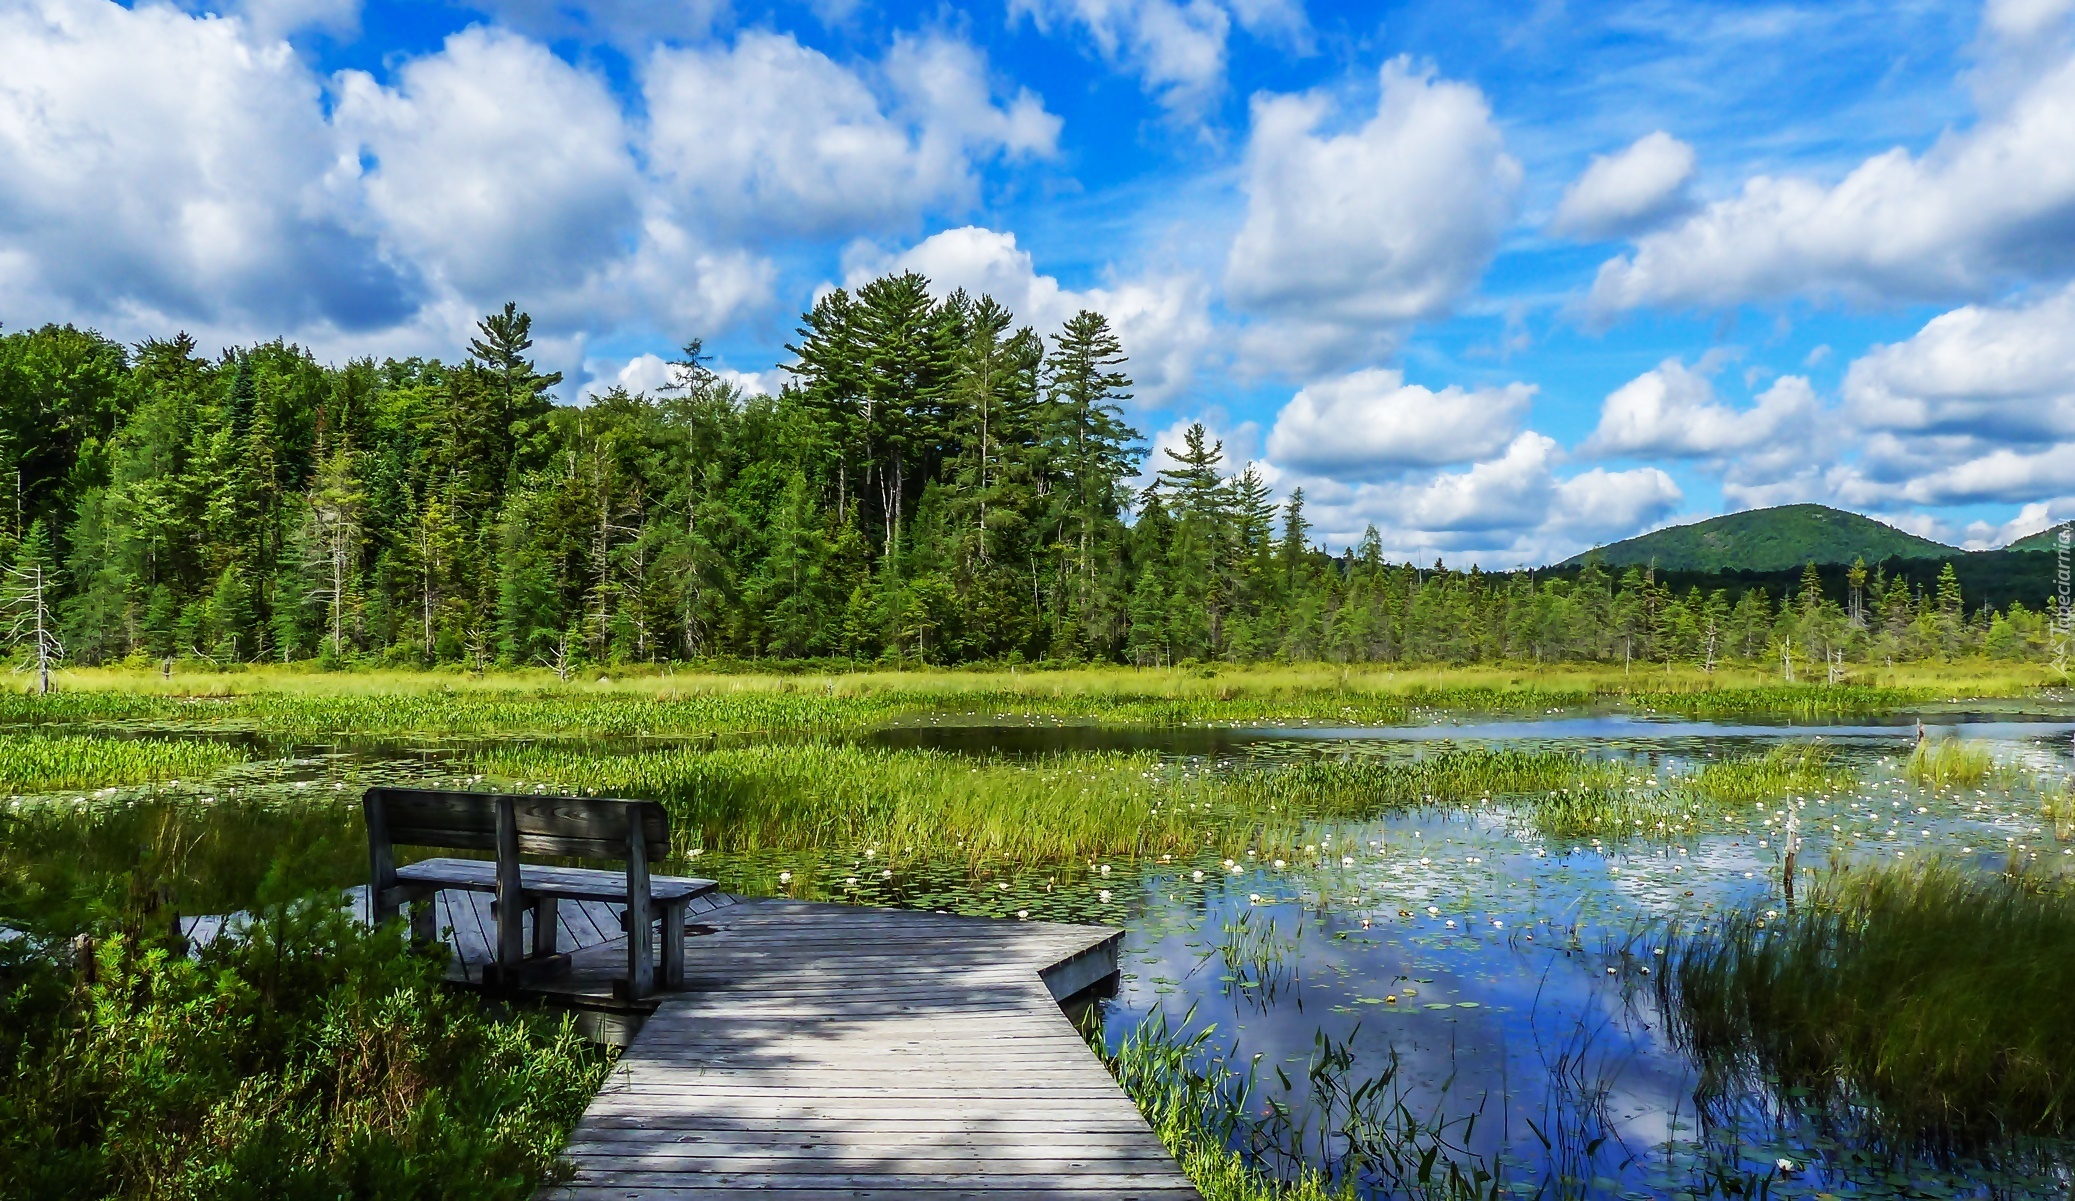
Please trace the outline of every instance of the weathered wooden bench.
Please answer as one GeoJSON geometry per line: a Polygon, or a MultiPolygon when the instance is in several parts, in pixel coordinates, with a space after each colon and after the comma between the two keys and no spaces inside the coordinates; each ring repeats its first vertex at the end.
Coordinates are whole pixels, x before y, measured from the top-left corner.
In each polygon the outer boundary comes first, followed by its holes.
{"type": "Polygon", "coordinates": [[[717,888],[712,880],[650,875],[649,864],[663,859],[669,846],[667,816],[659,803],[634,800],[374,787],[363,798],[371,862],[370,921],[393,920],[408,903],[413,937],[429,942],[437,935],[432,898],[446,888],[493,893],[496,928],[495,962],[485,968],[485,984],[506,986],[567,970],[568,958],[556,951],[559,900],[624,902],[627,937],[627,993],[638,998],[657,990],[655,923],[661,921],[661,988],[683,987],[686,903],[717,888]],[[396,866],[394,852],[397,845],[494,851],[495,861],[442,857],[396,866]],[[521,854],[626,862],[625,872],[522,864],[521,854]],[[525,948],[523,920],[529,910],[534,918],[533,947],[525,948]]]}

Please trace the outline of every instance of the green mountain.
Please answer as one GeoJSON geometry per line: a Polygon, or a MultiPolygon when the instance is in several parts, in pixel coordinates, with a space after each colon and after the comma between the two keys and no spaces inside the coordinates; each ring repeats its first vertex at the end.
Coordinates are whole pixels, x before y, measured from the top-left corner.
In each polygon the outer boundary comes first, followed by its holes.
{"type": "MultiPolygon", "coordinates": [[[[1589,552],[1610,566],[1644,565],[1654,562],[1658,568],[1671,571],[1781,571],[1801,567],[1804,563],[1847,564],[1862,556],[1869,564],[1888,558],[1921,559],[1961,554],[1956,548],[1917,536],[1861,515],[1816,504],[1799,504],[1740,512],[1630,538],[1589,552]]],[[[1578,555],[1558,566],[1582,565],[1587,555],[1578,555]]]]}
{"type": "Polygon", "coordinates": [[[2037,533],[2016,540],[2001,549],[2016,551],[2030,551],[2047,552],[2054,551],[2057,547],[2058,532],[2061,526],[2056,525],[2037,533]]]}

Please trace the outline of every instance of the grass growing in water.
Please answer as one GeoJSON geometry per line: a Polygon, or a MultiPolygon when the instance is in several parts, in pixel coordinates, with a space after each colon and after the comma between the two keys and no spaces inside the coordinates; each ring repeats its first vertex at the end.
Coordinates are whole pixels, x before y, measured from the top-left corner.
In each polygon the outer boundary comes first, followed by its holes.
{"type": "Polygon", "coordinates": [[[241,749],[217,741],[0,733],[0,794],[32,794],[75,789],[89,789],[204,776],[246,758],[241,749]]]}
{"type": "Polygon", "coordinates": [[[453,670],[335,672],[253,665],[225,671],[183,669],[170,675],[120,668],[65,672],[53,698],[0,689],[0,725],[107,723],[248,730],[284,737],[442,735],[686,736],[710,733],[847,734],[903,720],[1037,718],[1149,725],[1264,723],[1398,724],[1436,711],[1516,713],[1585,706],[1622,706],[1701,717],[1738,717],[1758,713],[1805,717],[1886,710],[1952,696],[2015,696],[2047,682],[2045,670],[1970,662],[1953,666],[1911,665],[1879,674],[1875,684],[1776,684],[1764,672],[1739,670],[1630,678],[1617,669],[1591,666],[1420,668],[1328,666],[1178,669],[1105,668],[770,674],[668,671],[645,665],[610,666],[600,678],[559,681],[550,672],[512,671],[475,676],[453,670]]]}
{"type": "Polygon", "coordinates": [[[488,1021],[473,1000],[440,986],[441,965],[408,949],[398,927],[369,932],[325,905],[274,912],[239,938],[221,938],[192,958],[122,934],[104,938],[75,960],[25,939],[0,944],[0,1195],[54,1199],[291,1197],[524,1198],[530,1195],[606,1072],[606,1060],[564,1025],[530,1016],[488,1021]]]}
{"type": "Polygon", "coordinates": [[[677,851],[875,847],[892,861],[912,856],[1036,863],[1100,857],[1285,851],[1301,841],[1304,825],[1322,820],[1357,819],[1406,808],[1474,802],[1485,797],[1528,796],[1621,778],[1628,769],[1575,754],[1474,748],[1447,750],[1415,759],[1321,760],[1221,772],[1166,765],[1150,754],[1082,753],[1031,761],[977,760],[942,752],[809,743],[714,749],[678,748],[606,755],[551,746],[485,751],[474,760],[480,770],[501,780],[659,799],[671,808],[677,851]]]}
{"type": "Polygon", "coordinates": [[[1128,1032],[1114,1054],[1099,1044],[1094,1048],[1207,1201],[1355,1201],[1366,1190],[1384,1190],[1391,1196],[1431,1199],[1496,1198],[1500,1182],[1463,1148],[1473,1131],[1475,1117],[1458,1122],[1412,1112],[1398,1083],[1395,1056],[1379,1077],[1350,1086],[1345,1076],[1353,1061],[1345,1046],[1319,1037],[1305,1073],[1305,1085],[1332,1129],[1307,1133],[1284,1102],[1257,1091],[1254,1070],[1241,1072],[1208,1046],[1214,1027],[1185,1036],[1159,1011],[1128,1032]],[[1314,1154],[1331,1147],[1332,1173],[1308,1165],[1314,1154]],[[1269,1165],[1291,1165],[1280,1173],[1269,1165]]]}
{"type": "Polygon", "coordinates": [[[2075,1135],[2075,1045],[2067,1037],[2068,998],[2075,993],[2075,902],[2059,883],[2021,874],[1985,876],[1934,866],[1835,872],[1810,904],[1778,919],[1756,910],[1729,916],[1717,930],[1674,939],[1658,988],[1676,1038],[1714,1072],[1712,1087],[1730,1095],[1771,1086],[1835,1112],[1858,1112],[1893,1152],[1975,1156],[2014,1139],[2075,1135]]]}
{"type": "Polygon", "coordinates": [[[1915,747],[1904,766],[1905,775],[1914,783],[1933,788],[1978,786],[1996,770],[1994,759],[1986,748],[1953,738],[1925,739],[1915,747]]]}

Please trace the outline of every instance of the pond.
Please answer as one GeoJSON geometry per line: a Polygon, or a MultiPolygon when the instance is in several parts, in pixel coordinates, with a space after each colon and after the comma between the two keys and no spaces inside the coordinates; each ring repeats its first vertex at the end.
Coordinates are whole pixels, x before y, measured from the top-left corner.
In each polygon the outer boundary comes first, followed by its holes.
{"type": "MultiPolygon", "coordinates": [[[[1306,827],[1301,851],[1062,866],[980,883],[952,864],[847,876],[843,896],[929,908],[1114,922],[1126,928],[1121,986],[1099,1009],[1110,1046],[1155,1020],[1237,1074],[1253,1148],[1271,1168],[1333,1164],[1385,1140],[1440,1147],[1439,1157],[1493,1172],[1504,1193],[1609,1197],[1764,1190],[1772,1195],[2066,1196],[2070,1182],[2058,1154],[1990,1179],[1978,1165],[1944,1169],[1855,1160],[1850,1133],[1762,1098],[1696,1113],[1697,1067],[1668,1038],[1651,976],[1668,922],[1700,927],[1731,907],[1781,905],[1784,807],[1776,803],[1683,831],[1551,840],[1515,800],[1480,801],[1306,827]]],[[[2012,860],[2056,870],[2075,855],[2040,811],[2040,796],[2068,779],[2075,720],[2048,712],[1954,712],[1925,717],[1926,736],[1986,747],[2003,769],[1977,786],[1922,788],[1901,767],[1917,736],[1916,718],[1823,725],[1663,721],[1620,715],[1442,722],[1410,727],[1127,730],[1081,724],[948,722],[878,731],[871,743],[997,758],[1130,749],[1210,772],[1325,758],[1418,756],[1468,744],[1579,750],[1621,762],[1641,789],[1715,759],[1820,738],[1857,784],[1791,798],[1802,865],[1941,858],[1993,870],[2012,860]]],[[[175,797],[199,859],[180,904],[189,912],[361,879],[364,861],[354,797],[367,783],[452,780],[454,746],[267,747],[268,758],[192,782],[64,796],[40,809],[85,814],[129,797],[175,797]]],[[[708,875],[768,878],[795,856],[770,851],[676,865],[708,875]]],[[[67,841],[60,824],[12,855],[85,856],[102,833],[67,841]]],[[[64,900],[64,874],[55,863],[44,876],[26,875],[48,907],[64,900]]],[[[1376,1196],[1391,1182],[1371,1172],[1376,1196]]]]}

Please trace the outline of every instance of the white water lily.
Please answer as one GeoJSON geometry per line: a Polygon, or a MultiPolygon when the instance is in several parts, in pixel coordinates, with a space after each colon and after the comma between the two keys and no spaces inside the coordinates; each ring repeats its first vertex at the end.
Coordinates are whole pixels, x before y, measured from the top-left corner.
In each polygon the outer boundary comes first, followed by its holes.
{"type": "Polygon", "coordinates": [[[781,871],[779,874],[779,880],[781,884],[787,884],[791,882],[793,874],[788,871],[781,871]]]}

